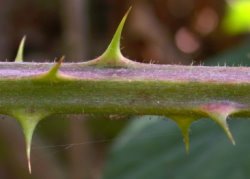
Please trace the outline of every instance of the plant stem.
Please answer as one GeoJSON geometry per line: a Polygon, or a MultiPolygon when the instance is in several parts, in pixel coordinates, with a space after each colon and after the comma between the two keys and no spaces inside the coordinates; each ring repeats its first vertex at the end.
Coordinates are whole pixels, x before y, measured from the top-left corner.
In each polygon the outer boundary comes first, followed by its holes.
{"type": "Polygon", "coordinates": [[[6,114],[12,109],[45,110],[49,113],[99,113],[120,114],[147,115],[145,114],[157,115],[186,114],[200,117],[207,116],[203,109],[204,105],[217,104],[221,105],[232,106],[238,110],[234,112],[236,116],[250,116],[250,68],[244,67],[215,67],[193,66],[152,65],[137,64],[133,67],[125,68],[100,68],[92,66],[88,66],[88,62],[84,63],[67,63],[63,64],[58,74],[57,78],[45,79],[38,78],[50,69],[53,64],[49,63],[10,63],[0,63],[0,112],[6,114]]]}

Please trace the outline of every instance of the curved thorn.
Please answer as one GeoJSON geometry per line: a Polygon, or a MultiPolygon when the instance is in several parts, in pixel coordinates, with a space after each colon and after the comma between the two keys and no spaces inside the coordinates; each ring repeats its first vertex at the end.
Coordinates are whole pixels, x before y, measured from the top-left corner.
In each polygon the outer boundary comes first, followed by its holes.
{"type": "Polygon", "coordinates": [[[28,161],[28,168],[30,175],[32,172],[30,159],[30,155],[28,153],[27,157],[28,161]]]}
{"type": "Polygon", "coordinates": [[[15,58],[15,62],[23,62],[23,55],[24,47],[26,39],[26,36],[23,36],[23,37],[19,45],[19,46],[16,57],[15,58]]]}
{"type": "Polygon", "coordinates": [[[121,36],[123,28],[129,13],[131,10],[131,6],[122,19],[108,47],[102,55],[96,59],[92,61],[89,61],[89,65],[94,65],[103,67],[104,66],[112,67],[115,66],[125,66],[126,63],[128,63],[128,60],[124,58],[121,52],[120,47],[121,36]]]}
{"type": "Polygon", "coordinates": [[[59,69],[61,66],[61,65],[65,58],[65,56],[62,56],[49,70],[49,71],[42,74],[38,76],[39,79],[43,79],[44,81],[44,79],[53,80],[57,79],[59,69]]]}
{"type": "Polygon", "coordinates": [[[229,128],[226,117],[225,120],[224,118],[220,124],[223,129],[225,132],[228,138],[234,146],[236,144],[235,141],[235,140],[229,128]]]}
{"type": "Polygon", "coordinates": [[[34,123],[32,124],[24,124],[27,122],[21,122],[22,128],[23,128],[23,132],[25,137],[26,145],[26,153],[28,164],[29,173],[31,174],[32,170],[31,169],[31,160],[30,156],[31,150],[32,137],[35,129],[39,121],[40,120],[34,120],[34,123]]]}
{"type": "Polygon", "coordinates": [[[227,123],[227,118],[228,114],[220,114],[212,113],[208,115],[216,122],[216,123],[220,125],[220,126],[224,131],[226,134],[228,138],[231,142],[234,146],[235,145],[235,141],[233,136],[231,132],[227,123]]]}
{"type": "Polygon", "coordinates": [[[114,60],[118,58],[121,58],[119,57],[123,55],[122,54],[120,50],[120,44],[122,31],[127,18],[130,11],[131,11],[131,7],[130,7],[122,19],[112,39],[108,47],[105,52],[104,52],[102,56],[106,58],[108,58],[112,60],[112,59],[114,60]]]}
{"type": "Polygon", "coordinates": [[[61,65],[65,58],[65,56],[62,56],[56,63],[47,73],[48,76],[55,77],[57,74],[61,65]]]}
{"type": "Polygon", "coordinates": [[[236,112],[240,109],[241,106],[237,104],[231,103],[210,103],[212,104],[207,104],[202,107],[202,111],[204,112],[222,128],[233,145],[235,145],[235,141],[233,136],[231,132],[227,123],[227,117],[232,114],[236,112]]]}
{"type": "Polygon", "coordinates": [[[48,116],[48,114],[44,112],[28,112],[25,110],[15,110],[10,114],[17,119],[20,124],[22,128],[23,133],[25,138],[26,148],[26,154],[28,165],[29,173],[31,173],[31,160],[30,156],[31,150],[32,137],[35,129],[38,124],[44,117],[48,116]]]}

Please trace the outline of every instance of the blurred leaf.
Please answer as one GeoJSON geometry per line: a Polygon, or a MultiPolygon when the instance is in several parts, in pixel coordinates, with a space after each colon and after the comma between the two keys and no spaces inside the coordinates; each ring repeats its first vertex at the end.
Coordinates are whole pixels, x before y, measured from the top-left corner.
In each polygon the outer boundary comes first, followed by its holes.
{"type": "Polygon", "coordinates": [[[250,29],[250,12],[249,14],[250,8],[250,1],[248,0],[237,0],[230,2],[229,1],[229,5],[227,9],[227,14],[226,12],[225,18],[223,22],[223,26],[225,30],[229,33],[234,34],[236,34],[249,31],[250,29]]]}
{"type": "Polygon", "coordinates": [[[248,40],[239,45],[238,46],[228,50],[216,56],[205,61],[204,65],[209,65],[214,66],[218,65],[222,66],[226,65],[227,66],[250,66],[250,43],[249,38],[248,40]]]}
{"type": "Polygon", "coordinates": [[[190,154],[186,155],[181,135],[176,125],[172,122],[165,120],[161,117],[148,117],[139,117],[129,125],[116,141],[108,158],[107,164],[104,173],[104,179],[118,178],[121,179],[163,179],[168,178],[181,179],[185,178],[200,179],[219,179],[223,178],[232,179],[239,178],[241,179],[248,178],[250,174],[250,155],[248,155],[250,150],[249,137],[249,124],[248,120],[234,121],[234,125],[230,125],[236,137],[236,147],[232,146],[216,124],[211,121],[205,120],[198,121],[192,125],[191,142],[191,147],[190,154]]]}
{"type": "Polygon", "coordinates": [[[89,120],[87,120],[87,124],[92,136],[97,139],[112,139],[125,127],[128,122],[128,116],[116,115],[105,115],[101,114],[95,115],[91,114],[93,115],[89,115],[85,117],[89,120]]]}

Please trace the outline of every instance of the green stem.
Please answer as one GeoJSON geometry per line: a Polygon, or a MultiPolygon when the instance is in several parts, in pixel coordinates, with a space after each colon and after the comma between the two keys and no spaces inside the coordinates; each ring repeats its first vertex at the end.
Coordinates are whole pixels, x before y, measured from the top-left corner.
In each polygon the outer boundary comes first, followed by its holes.
{"type": "Polygon", "coordinates": [[[134,68],[100,68],[87,66],[89,63],[63,64],[58,74],[56,79],[38,78],[51,69],[52,64],[48,63],[44,64],[38,63],[0,63],[0,112],[8,114],[10,109],[23,108],[44,110],[50,113],[101,113],[124,114],[132,114],[136,115],[145,114],[163,115],[174,114],[189,114],[202,117],[207,115],[202,106],[210,104],[220,104],[232,106],[238,110],[234,114],[238,116],[250,116],[250,68],[234,67],[218,67],[184,66],[152,65],[137,64],[134,68]]]}

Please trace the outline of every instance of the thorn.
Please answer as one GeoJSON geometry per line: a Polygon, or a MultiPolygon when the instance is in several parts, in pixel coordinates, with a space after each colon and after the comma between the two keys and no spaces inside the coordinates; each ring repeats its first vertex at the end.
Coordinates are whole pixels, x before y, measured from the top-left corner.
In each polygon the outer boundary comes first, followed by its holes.
{"type": "Polygon", "coordinates": [[[130,7],[122,19],[108,47],[105,51],[101,56],[94,60],[89,62],[90,65],[103,66],[113,67],[116,66],[126,66],[126,63],[129,63],[127,59],[122,55],[120,47],[121,36],[123,28],[129,13],[130,13],[132,7],[130,7]]]}
{"type": "Polygon", "coordinates": [[[181,116],[172,116],[171,119],[176,122],[177,125],[181,131],[183,137],[183,141],[185,145],[185,149],[187,154],[189,154],[190,148],[190,139],[189,137],[190,127],[192,123],[192,122],[196,120],[197,119],[193,117],[181,116]]]}
{"type": "Polygon", "coordinates": [[[57,78],[59,69],[61,66],[61,65],[65,58],[65,56],[63,56],[49,69],[50,70],[38,76],[38,79],[44,80],[46,79],[51,80],[55,80],[57,78]]]}
{"type": "Polygon", "coordinates": [[[56,76],[58,72],[60,67],[61,67],[61,65],[65,58],[65,56],[62,56],[55,64],[47,73],[47,75],[51,77],[55,77],[56,76]]]}
{"type": "Polygon", "coordinates": [[[24,35],[19,45],[18,51],[16,57],[15,58],[15,62],[23,62],[23,55],[24,47],[26,39],[26,35],[25,37],[24,35]]]}
{"type": "Polygon", "coordinates": [[[61,80],[69,80],[73,78],[72,76],[61,73],[59,73],[59,70],[65,58],[65,56],[62,56],[48,71],[40,74],[36,75],[33,79],[44,81],[49,81],[53,83],[53,82],[57,82],[61,80]]]}
{"type": "Polygon", "coordinates": [[[26,110],[13,110],[11,114],[13,117],[17,119],[20,124],[25,138],[26,148],[26,155],[28,164],[28,168],[30,175],[31,173],[31,158],[30,158],[32,138],[34,131],[39,122],[44,118],[49,115],[48,113],[44,112],[30,112],[26,110]]]}
{"type": "Polygon", "coordinates": [[[224,102],[226,103],[215,103],[207,104],[202,107],[202,111],[204,112],[222,128],[233,145],[235,145],[235,141],[233,136],[231,132],[227,123],[227,120],[228,116],[238,111],[239,111],[240,107],[243,107],[239,105],[234,103],[224,102]]]}
{"type": "Polygon", "coordinates": [[[131,11],[131,7],[130,7],[122,19],[112,39],[108,47],[105,52],[104,52],[102,56],[107,58],[110,58],[112,60],[114,58],[120,58],[120,56],[122,56],[120,48],[120,44],[122,31],[124,27],[124,25],[128,16],[129,12],[131,11]]]}
{"type": "Polygon", "coordinates": [[[27,152],[27,156],[28,164],[28,168],[30,175],[32,173],[31,164],[30,160],[31,162],[30,157],[30,152],[31,151],[27,152]]]}
{"type": "Polygon", "coordinates": [[[218,124],[219,124],[222,129],[223,129],[226,134],[228,138],[231,142],[234,146],[235,145],[235,141],[233,136],[231,132],[227,123],[227,118],[230,114],[231,113],[223,112],[219,113],[215,112],[210,112],[208,115],[210,116],[212,120],[213,120],[218,124]]]}

